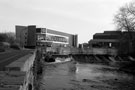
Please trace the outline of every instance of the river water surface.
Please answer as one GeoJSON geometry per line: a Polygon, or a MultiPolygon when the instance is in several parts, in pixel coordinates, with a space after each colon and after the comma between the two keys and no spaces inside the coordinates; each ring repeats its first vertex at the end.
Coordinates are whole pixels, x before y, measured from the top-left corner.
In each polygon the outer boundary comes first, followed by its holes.
{"type": "Polygon", "coordinates": [[[44,66],[44,72],[41,81],[40,86],[40,90],[135,90],[135,83],[134,76],[130,74],[127,74],[123,72],[118,71],[116,68],[111,67],[103,65],[89,64],[80,63],[66,62],[67,63],[60,64],[56,64],[48,65],[44,66]]]}

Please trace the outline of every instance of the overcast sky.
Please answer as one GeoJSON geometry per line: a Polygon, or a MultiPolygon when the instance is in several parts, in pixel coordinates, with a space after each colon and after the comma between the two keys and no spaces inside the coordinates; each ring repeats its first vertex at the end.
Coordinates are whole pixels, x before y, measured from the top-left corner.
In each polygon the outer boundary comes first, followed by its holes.
{"type": "Polygon", "coordinates": [[[106,30],[114,30],[115,28],[113,22],[113,17],[115,13],[117,13],[118,10],[120,6],[122,6],[126,3],[130,2],[132,0],[0,0],[0,32],[9,32],[7,31],[15,32],[15,25],[37,25],[37,27],[40,27],[52,29],[59,31],[61,31],[74,34],[78,34],[79,38],[79,43],[87,42],[91,39],[92,39],[93,34],[102,32],[106,30]]]}

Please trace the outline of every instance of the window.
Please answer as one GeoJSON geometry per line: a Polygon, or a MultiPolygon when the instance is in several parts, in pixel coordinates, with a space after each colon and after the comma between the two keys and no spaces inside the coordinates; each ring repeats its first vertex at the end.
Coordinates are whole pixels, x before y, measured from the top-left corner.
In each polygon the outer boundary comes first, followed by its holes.
{"type": "Polygon", "coordinates": [[[36,31],[37,33],[41,33],[41,29],[39,28],[37,28],[36,31]]]}
{"type": "Polygon", "coordinates": [[[42,33],[46,33],[46,29],[44,28],[42,28],[42,33]]]}

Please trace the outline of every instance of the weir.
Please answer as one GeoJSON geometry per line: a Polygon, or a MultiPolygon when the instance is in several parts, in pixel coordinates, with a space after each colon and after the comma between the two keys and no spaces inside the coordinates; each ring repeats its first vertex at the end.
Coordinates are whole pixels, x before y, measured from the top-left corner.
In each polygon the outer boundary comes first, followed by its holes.
{"type": "MultiPolygon", "coordinates": [[[[112,75],[117,73],[113,72],[114,71],[118,72],[120,70],[126,71],[126,69],[122,69],[120,64],[127,65],[122,62],[131,62],[129,63],[130,65],[132,61],[127,57],[121,56],[102,55],[84,54],[69,54],[65,55],[53,54],[52,57],[57,57],[62,58],[69,57],[69,56],[73,58],[77,63],[73,63],[71,62],[67,63],[53,64],[44,64],[44,66],[43,67],[39,67],[38,70],[40,70],[38,71],[43,70],[43,72],[41,71],[41,73],[39,72],[39,74],[36,74],[38,79],[35,81],[39,82],[35,84],[36,88],[35,90],[38,90],[39,88],[42,90],[42,89],[49,90],[65,90],[68,88],[71,90],[79,90],[79,88],[75,89],[71,89],[77,87],[77,85],[80,87],[85,88],[84,90],[96,90],[94,89],[87,89],[89,88],[93,88],[93,84],[92,87],[87,87],[86,89],[85,87],[86,86],[86,82],[88,83],[89,81],[89,85],[94,82],[94,83],[100,79],[104,79],[103,77],[106,77],[107,75],[107,78],[112,76],[113,77],[113,79],[115,75],[113,76],[112,75]],[[95,78],[98,79],[94,81],[92,77],[96,77],[96,75],[100,75],[98,76],[102,78],[98,78],[99,77],[95,78]],[[77,84],[80,82],[81,82],[80,86],[77,84]],[[105,72],[107,73],[104,73],[106,69],[107,70],[109,70],[105,72]],[[101,73],[105,74],[102,76],[101,73]],[[99,68],[99,71],[96,69],[99,68]],[[82,82],[84,86],[85,85],[84,87],[82,85],[82,82]],[[102,72],[98,72],[101,70],[102,72]],[[120,60],[123,59],[122,61],[120,60]],[[87,78],[90,77],[92,78],[87,78]],[[85,69],[84,67],[85,65],[85,69]],[[125,59],[127,60],[124,60],[125,59]],[[44,69],[41,69],[42,68],[44,69]],[[102,70],[103,68],[103,71],[102,70]],[[92,70],[94,71],[91,71],[92,70]],[[112,70],[112,73],[111,71],[112,70]],[[82,81],[79,81],[80,80],[82,81]],[[60,89],[61,88],[63,89],[60,89]]],[[[96,85],[97,87],[101,85],[102,84],[98,85],[96,82],[96,85]]],[[[118,81],[119,77],[118,79],[115,79],[115,81],[118,81]]],[[[105,87],[104,84],[103,87],[105,87]]],[[[133,56],[132,59],[134,58],[133,56]]],[[[112,90],[114,89],[109,89],[112,90]]],[[[131,72],[130,70],[129,72],[131,72]]],[[[100,90],[100,88],[98,89],[100,90]]],[[[104,88],[103,90],[105,90],[104,88]]],[[[120,76],[121,78],[121,75],[120,76]]]]}
{"type": "Polygon", "coordinates": [[[52,57],[57,58],[55,57],[65,58],[71,56],[72,56],[72,58],[76,61],[82,62],[85,63],[90,63],[103,64],[115,67],[121,67],[125,66],[129,64],[131,64],[135,62],[135,57],[134,56],[122,55],[116,55],[118,56],[112,55],[108,55],[104,54],[106,55],[98,54],[69,54],[65,55],[61,54],[53,54],[52,57]]]}

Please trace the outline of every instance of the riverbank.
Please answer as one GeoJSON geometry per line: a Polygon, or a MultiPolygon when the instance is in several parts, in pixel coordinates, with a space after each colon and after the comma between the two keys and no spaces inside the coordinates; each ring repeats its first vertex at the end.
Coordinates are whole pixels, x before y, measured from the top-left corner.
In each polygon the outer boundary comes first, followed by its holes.
{"type": "MultiPolygon", "coordinates": [[[[35,59],[35,55],[34,51],[30,51],[28,54],[14,61],[9,64],[5,65],[3,71],[0,71],[0,90],[27,90],[28,86],[28,83],[30,82],[30,78],[33,76],[30,76],[31,70],[30,70],[33,64],[33,60],[35,59]]],[[[5,51],[4,55],[6,53],[5,51]]]]}

